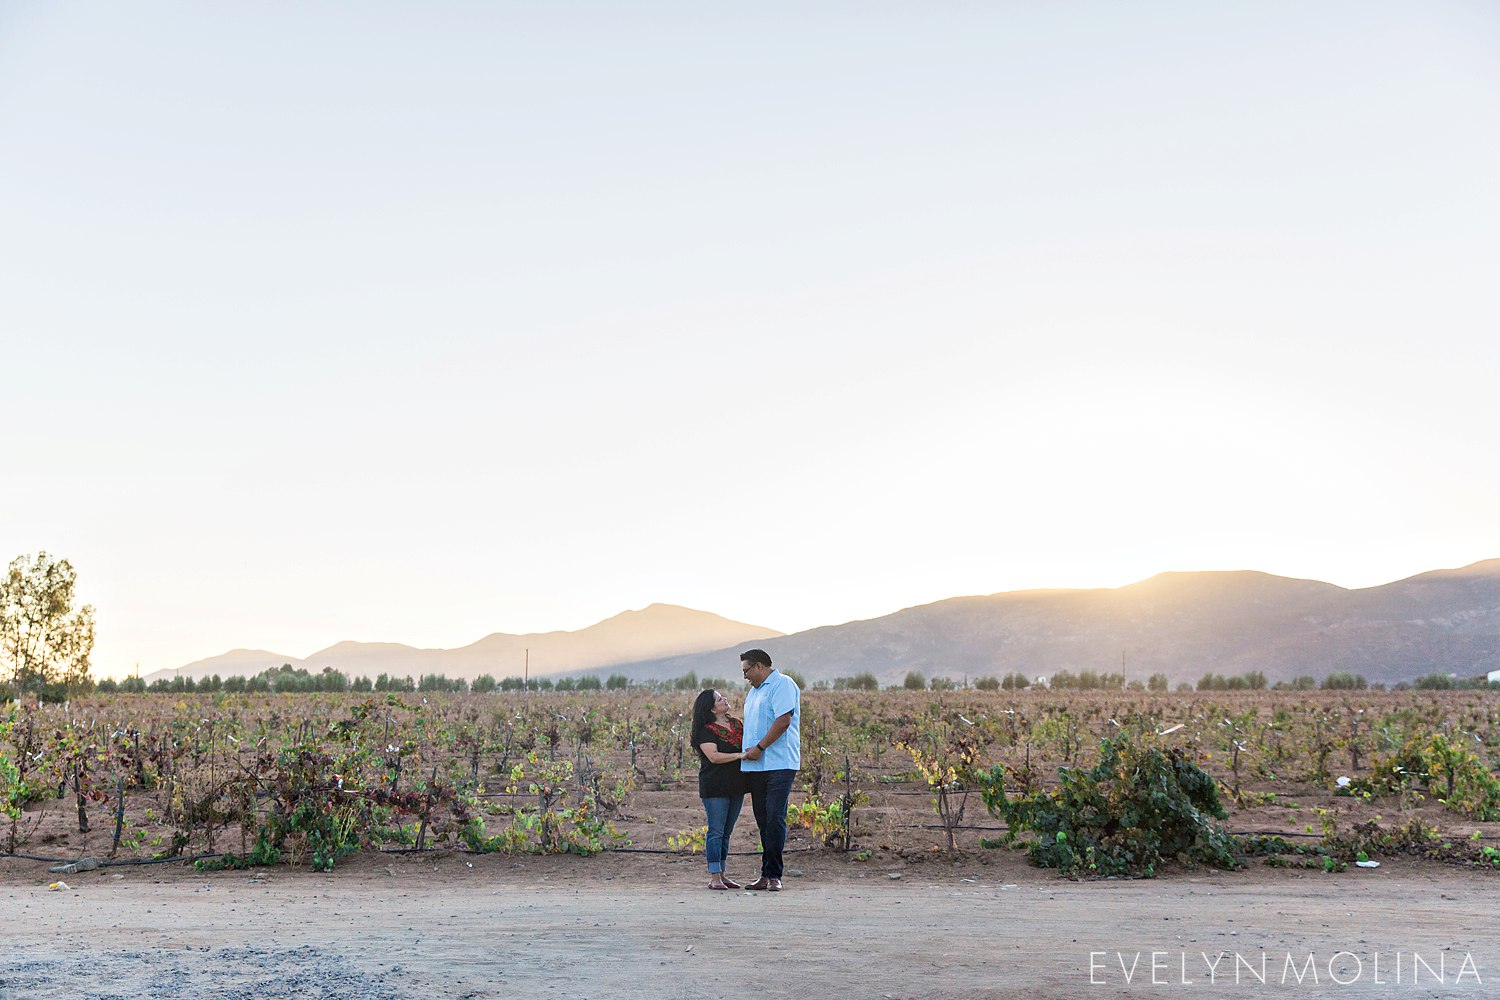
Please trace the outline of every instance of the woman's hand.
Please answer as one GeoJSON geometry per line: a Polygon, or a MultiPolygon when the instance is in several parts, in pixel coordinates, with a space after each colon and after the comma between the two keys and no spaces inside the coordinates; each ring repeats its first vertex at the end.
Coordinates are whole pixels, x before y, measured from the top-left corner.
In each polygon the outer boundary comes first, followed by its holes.
{"type": "Polygon", "coordinates": [[[709,763],[718,764],[732,763],[743,759],[743,754],[732,752],[720,752],[715,743],[702,743],[699,748],[709,763]]]}

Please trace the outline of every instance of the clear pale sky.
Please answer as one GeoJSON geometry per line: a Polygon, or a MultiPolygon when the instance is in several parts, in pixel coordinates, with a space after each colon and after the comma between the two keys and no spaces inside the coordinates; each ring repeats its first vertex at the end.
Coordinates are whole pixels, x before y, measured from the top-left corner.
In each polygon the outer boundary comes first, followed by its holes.
{"type": "Polygon", "coordinates": [[[1249,568],[1361,587],[1500,554],[1500,4],[1351,2],[1135,3],[4,4],[0,18],[0,561],[41,549],[70,559],[98,616],[97,673],[157,670],[243,646],[300,656],[345,638],[453,647],[493,632],[572,628],[658,600],[792,631],[958,595],[1037,587],[1122,585],[1164,570],[1249,568]]]}

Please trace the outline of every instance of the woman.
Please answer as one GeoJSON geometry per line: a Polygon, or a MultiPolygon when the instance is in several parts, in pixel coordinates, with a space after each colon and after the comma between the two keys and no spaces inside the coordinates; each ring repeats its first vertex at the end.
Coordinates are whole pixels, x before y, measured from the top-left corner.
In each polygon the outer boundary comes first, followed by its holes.
{"type": "Polygon", "coordinates": [[[693,706],[692,742],[700,758],[699,789],[707,820],[706,849],[707,866],[710,877],[708,888],[716,890],[739,889],[740,885],[727,877],[724,871],[730,837],[743,803],[746,787],[740,768],[743,728],[742,721],[729,715],[729,702],[719,692],[710,689],[700,693],[693,706]]]}

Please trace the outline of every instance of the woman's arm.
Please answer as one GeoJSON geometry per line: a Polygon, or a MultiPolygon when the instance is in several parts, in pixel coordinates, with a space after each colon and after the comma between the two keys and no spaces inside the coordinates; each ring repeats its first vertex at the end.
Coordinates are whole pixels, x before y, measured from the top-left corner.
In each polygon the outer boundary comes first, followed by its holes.
{"type": "Polygon", "coordinates": [[[744,757],[744,753],[726,753],[719,751],[716,744],[711,742],[706,742],[699,745],[700,750],[710,763],[719,764],[732,763],[740,760],[744,757]]]}

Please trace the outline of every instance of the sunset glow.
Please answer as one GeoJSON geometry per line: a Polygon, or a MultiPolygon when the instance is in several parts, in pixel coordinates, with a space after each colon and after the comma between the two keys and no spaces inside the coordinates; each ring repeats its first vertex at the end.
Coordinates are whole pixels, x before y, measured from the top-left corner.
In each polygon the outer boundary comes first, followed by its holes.
{"type": "Polygon", "coordinates": [[[1120,586],[1166,570],[1251,569],[1360,587],[1500,555],[1500,329],[1494,276],[1500,272],[1500,7],[1456,2],[1106,6],[1033,5],[366,5],[353,33],[342,5],[8,5],[0,14],[0,375],[7,418],[0,493],[0,555],[48,551],[72,560],[82,598],[98,608],[97,674],[172,667],[241,646],[304,654],[344,639],[459,647],[490,633],[574,629],[652,602],[678,603],[790,633],[953,596],[1024,588],[1120,586]]]}

